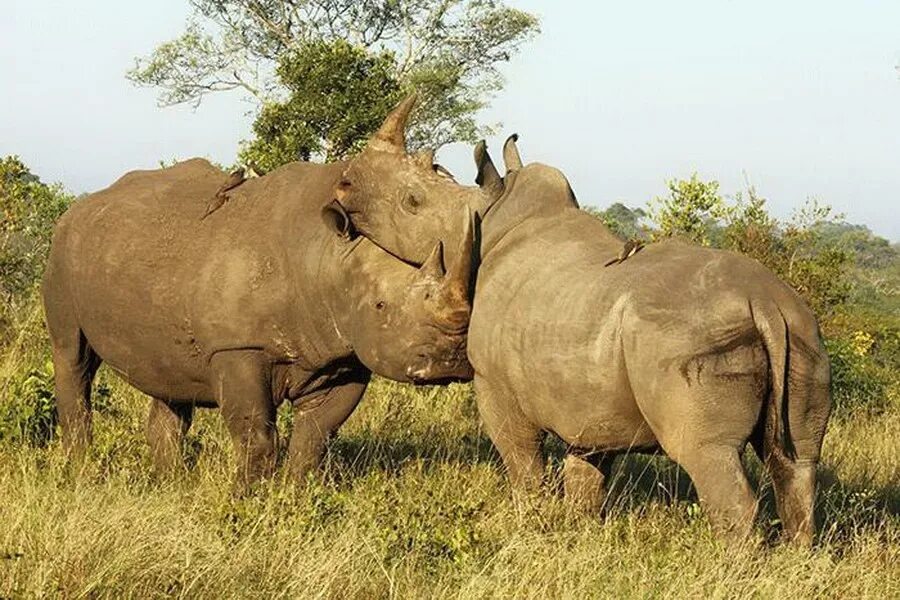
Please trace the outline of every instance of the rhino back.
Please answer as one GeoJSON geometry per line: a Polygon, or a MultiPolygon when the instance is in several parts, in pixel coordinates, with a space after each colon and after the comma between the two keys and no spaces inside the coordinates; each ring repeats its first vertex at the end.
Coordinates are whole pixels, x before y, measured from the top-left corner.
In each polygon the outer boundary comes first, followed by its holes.
{"type": "Polygon", "coordinates": [[[314,328],[323,302],[312,281],[317,275],[325,245],[315,208],[321,205],[319,173],[299,171],[308,186],[297,186],[296,168],[273,173],[269,181],[253,180],[236,189],[224,206],[201,221],[207,205],[227,176],[201,159],[161,170],[130,173],[108,188],[77,203],[61,220],[52,248],[53,273],[64,282],[86,338],[102,358],[143,391],[165,397],[188,393],[196,397],[209,394],[206,384],[209,357],[217,351],[239,348],[260,348],[289,361],[312,362],[334,344],[314,328]]]}
{"type": "Polygon", "coordinates": [[[622,242],[611,243],[598,229],[603,225],[587,214],[574,210],[526,220],[505,235],[484,258],[479,270],[469,337],[469,359],[478,374],[513,394],[524,413],[573,444],[588,439],[597,447],[653,445],[654,440],[635,397],[635,382],[643,390],[654,389],[656,372],[680,367],[693,356],[737,339],[748,343],[747,369],[754,370],[763,358],[750,309],[751,300],[767,294],[790,311],[802,311],[802,305],[791,290],[755,261],[730,253],[673,242],[654,243],[618,265],[604,266],[618,252],[622,242]]]}

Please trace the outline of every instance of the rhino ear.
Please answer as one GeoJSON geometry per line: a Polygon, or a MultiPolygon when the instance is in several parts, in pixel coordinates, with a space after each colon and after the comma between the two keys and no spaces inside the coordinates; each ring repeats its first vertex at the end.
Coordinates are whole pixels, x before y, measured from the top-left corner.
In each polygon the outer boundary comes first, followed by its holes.
{"type": "Polygon", "coordinates": [[[474,155],[477,169],[476,184],[489,194],[492,199],[500,198],[504,190],[504,184],[487,150],[486,142],[482,140],[475,146],[474,155]]]}
{"type": "Polygon", "coordinates": [[[454,175],[446,168],[439,164],[435,163],[432,167],[435,173],[444,178],[456,182],[454,175]]]}
{"type": "Polygon", "coordinates": [[[353,225],[349,215],[341,204],[337,200],[333,200],[332,202],[324,207],[321,214],[323,221],[327,227],[339,237],[346,239],[352,239],[355,235],[353,225]]]}
{"type": "Polygon", "coordinates": [[[503,147],[503,154],[504,162],[506,167],[507,173],[521,169],[523,166],[522,160],[517,146],[517,142],[519,137],[517,133],[515,133],[508,137],[503,147]]]}

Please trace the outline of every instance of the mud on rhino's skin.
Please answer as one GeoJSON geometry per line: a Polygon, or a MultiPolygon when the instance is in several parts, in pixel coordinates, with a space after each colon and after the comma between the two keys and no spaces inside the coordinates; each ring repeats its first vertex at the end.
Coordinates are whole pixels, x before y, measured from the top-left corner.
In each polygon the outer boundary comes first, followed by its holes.
{"type": "MultiPolygon", "coordinates": [[[[563,173],[538,163],[522,167],[514,137],[505,144],[508,173],[501,178],[482,143],[476,148],[477,182],[485,188],[485,201],[480,207],[480,249],[467,353],[474,368],[477,403],[487,431],[500,453],[516,490],[539,487],[543,471],[540,449],[541,432],[553,432],[570,446],[563,468],[566,495],[576,504],[593,511],[601,507],[612,456],[620,452],[660,448],[688,471],[716,526],[743,535],[751,530],[757,504],[739,457],[748,441],[766,462],[775,486],[778,511],[787,537],[808,545],[812,541],[816,466],[830,409],[829,365],[814,316],[794,291],[756,261],[733,253],[668,242],[649,245],[614,268],[604,267],[611,256],[621,255],[623,243],[598,220],[581,210],[563,173]]],[[[420,240],[429,230],[418,230],[415,219],[395,219],[392,231],[369,227],[364,233],[391,252],[402,254],[408,248],[394,242],[398,231],[420,240]]],[[[472,205],[458,199],[456,211],[472,205]]]]}
{"type": "MultiPolygon", "coordinates": [[[[199,158],[163,170],[131,172],[110,187],[75,203],[57,224],[42,290],[56,369],[56,391],[65,447],[79,454],[90,441],[90,385],[97,368],[103,360],[137,388],[153,397],[148,428],[154,461],[164,469],[180,465],[180,440],[190,423],[194,406],[220,406],[235,442],[240,484],[264,475],[274,465],[274,410],[284,398],[298,406],[290,448],[292,470],[299,476],[317,464],[325,439],[351,414],[373,371],[395,380],[421,382],[472,378],[465,350],[472,249],[471,220],[456,212],[451,266],[445,268],[442,241],[436,241],[420,268],[408,265],[349,230],[345,214],[322,209],[331,202],[349,163],[325,165],[294,163],[229,190],[229,201],[203,219],[208,203],[228,176],[199,158]]],[[[439,191],[447,179],[397,152],[390,154],[398,172],[396,195],[410,185],[439,191]]],[[[389,181],[382,180],[379,188],[387,194],[389,181]]]]}

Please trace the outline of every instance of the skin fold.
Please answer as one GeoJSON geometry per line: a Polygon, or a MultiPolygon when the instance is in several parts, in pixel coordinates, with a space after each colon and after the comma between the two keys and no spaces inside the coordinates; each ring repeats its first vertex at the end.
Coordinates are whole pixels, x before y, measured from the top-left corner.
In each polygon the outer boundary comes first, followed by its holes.
{"type": "MultiPolygon", "coordinates": [[[[736,254],[672,241],[652,244],[620,262],[605,266],[624,246],[599,220],[580,210],[566,178],[558,170],[537,163],[523,167],[513,138],[504,150],[510,172],[501,179],[482,144],[476,150],[478,181],[488,199],[480,208],[480,246],[468,346],[480,414],[518,493],[539,488],[544,467],[539,444],[545,431],[555,434],[569,446],[563,469],[566,496],[580,508],[593,511],[602,507],[612,457],[623,452],[663,451],[689,473],[714,525],[723,532],[745,536],[751,531],[758,503],[739,458],[748,441],[764,461],[771,475],[785,537],[805,545],[812,543],[816,469],[830,408],[830,367],[814,316],[798,295],[758,262],[736,254]]],[[[390,245],[395,234],[371,229],[365,233],[394,253],[405,248],[390,245]]],[[[420,236],[411,220],[394,224],[401,231],[420,236]]]]}
{"type": "MultiPolygon", "coordinates": [[[[228,176],[199,158],[163,170],[130,172],[109,188],[76,202],[58,223],[42,288],[52,345],[59,414],[65,448],[79,455],[91,441],[90,387],[101,361],[152,399],[147,431],[155,464],[165,471],[182,465],[181,444],[195,407],[220,407],[235,444],[239,487],[270,474],[275,462],[275,409],[284,399],[293,403],[295,416],[288,463],[298,479],[317,466],[327,439],[354,410],[373,371],[395,380],[419,383],[471,378],[465,354],[472,233],[457,221],[459,245],[451,252],[457,259],[445,266],[442,243],[436,242],[421,268],[400,261],[363,237],[354,235],[339,213],[324,212],[347,165],[292,164],[231,189],[223,205],[207,215],[207,206],[228,176]]],[[[431,169],[422,176],[439,178],[431,169]]]]}

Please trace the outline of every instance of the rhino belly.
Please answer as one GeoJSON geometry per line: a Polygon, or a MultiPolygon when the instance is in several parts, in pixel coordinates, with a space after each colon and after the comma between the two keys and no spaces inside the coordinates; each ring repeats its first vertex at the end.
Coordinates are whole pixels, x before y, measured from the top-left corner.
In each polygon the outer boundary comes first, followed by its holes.
{"type": "MultiPolygon", "coordinates": [[[[532,365],[532,372],[538,374],[529,379],[519,379],[513,383],[515,395],[524,412],[536,424],[560,437],[566,444],[578,448],[609,451],[655,447],[656,439],[642,415],[635,401],[622,366],[614,360],[597,361],[590,347],[571,347],[568,352],[544,356],[542,372],[536,364],[532,365]]],[[[540,352],[534,351],[531,356],[540,357],[540,352]]]]}
{"type": "Polygon", "coordinates": [[[171,224],[162,229],[151,219],[117,219],[115,207],[110,207],[99,217],[77,224],[68,241],[66,277],[80,328],[93,349],[107,364],[138,389],[155,397],[208,402],[212,400],[203,341],[193,331],[188,312],[197,297],[188,273],[192,268],[188,258],[159,241],[173,234],[171,224]],[[107,219],[118,222],[116,227],[106,226],[107,219]]]}
{"type": "Polygon", "coordinates": [[[208,382],[208,371],[207,362],[201,354],[203,348],[198,341],[192,338],[190,332],[177,332],[177,325],[163,314],[146,314],[139,317],[125,304],[123,310],[118,310],[109,303],[101,311],[88,311],[80,320],[80,325],[89,344],[105,363],[136,388],[147,394],[157,398],[191,400],[208,404],[213,402],[211,387],[208,382]]]}

